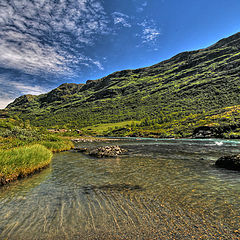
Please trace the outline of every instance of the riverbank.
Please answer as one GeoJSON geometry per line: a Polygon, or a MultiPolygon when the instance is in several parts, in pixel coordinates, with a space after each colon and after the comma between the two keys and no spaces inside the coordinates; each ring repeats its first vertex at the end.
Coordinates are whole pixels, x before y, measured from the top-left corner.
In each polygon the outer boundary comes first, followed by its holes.
{"type": "Polygon", "coordinates": [[[34,128],[27,124],[13,119],[7,119],[0,121],[0,186],[6,184],[10,182],[27,176],[40,171],[41,169],[45,168],[50,164],[53,154],[54,153],[68,150],[72,149],[74,145],[72,141],[66,138],[49,133],[46,130],[34,128]]]}
{"type": "Polygon", "coordinates": [[[7,138],[0,137],[0,186],[16,180],[22,178],[23,178],[38,172],[45,168],[47,168],[51,162],[53,154],[58,152],[67,151],[74,148],[74,143],[85,142],[98,142],[115,141],[118,139],[101,138],[88,136],[79,138],[67,137],[62,137],[52,134],[43,137],[44,140],[38,141],[36,139],[31,141],[29,140],[20,140],[18,136],[11,138],[7,137],[7,138]]]}
{"type": "Polygon", "coordinates": [[[22,178],[26,177],[40,171],[45,168],[48,167],[51,162],[52,157],[53,153],[70,150],[75,146],[71,141],[67,140],[63,140],[55,142],[48,141],[44,141],[37,144],[33,143],[30,145],[17,147],[6,150],[0,150],[0,186],[16,180],[22,178]]]}
{"type": "Polygon", "coordinates": [[[26,147],[21,147],[15,148],[8,150],[0,150],[0,185],[4,185],[17,179],[25,177],[41,170],[45,168],[50,164],[52,157],[52,152],[45,147],[36,143],[35,145],[26,147]]]}
{"type": "MultiPolygon", "coordinates": [[[[82,136],[77,138],[75,137],[63,137],[52,134],[48,134],[47,136],[41,136],[41,141],[37,140],[31,141],[21,140],[17,137],[13,138],[4,138],[0,137],[0,186],[21,178],[26,177],[40,171],[45,168],[49,166],[53,154],[58,152],[67,151],[74,148],[74,143],[81,143],[104,142],[112,142],[121,141],[127,138],[115,137],[102,137],[82,136]]],[[[142,139],[137,137],[131,139],[139,140],[142,139]]],[[[155,138],[146,138],[149,139],[157,139],[155,138]]],[[[167,138],[170,140],[172,138],[167,138]]]]}

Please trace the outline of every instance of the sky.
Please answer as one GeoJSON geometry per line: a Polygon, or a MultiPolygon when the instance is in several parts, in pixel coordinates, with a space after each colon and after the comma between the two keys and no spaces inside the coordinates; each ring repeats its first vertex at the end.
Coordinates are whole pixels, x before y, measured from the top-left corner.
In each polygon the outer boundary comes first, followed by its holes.
{"type": "Polygon", "coordinates": [[[106,0],[0,0],[0,110],[17,97],[26,94],[38,95],[49,91],[66,82],[81,83],[103,77],[113,72],[126,69],[132,69],[149,66],[169,58],[181,52],[203,48],[211,45],[221,39],[227,37],[240,31],[240,0],[235,0],[106,0]]]}

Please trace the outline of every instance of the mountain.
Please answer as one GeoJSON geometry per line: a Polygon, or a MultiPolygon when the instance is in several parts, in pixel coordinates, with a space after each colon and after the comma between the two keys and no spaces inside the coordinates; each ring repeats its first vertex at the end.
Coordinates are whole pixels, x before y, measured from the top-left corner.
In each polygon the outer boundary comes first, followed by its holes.
{"type": "Polygon", "coordinates": [[[125,70],[116,72],[97,80],[89,80],[84,84],[65,83],[48,93],[37,96],[25,95],[18,98],[12,103],[7,106],[6,110],[11,114],[16,114],[23,119],[29,119],[35,126],[81,128],[98,124],[130,121],[140,121],[142,125],[136,127],[157,133],[161,136],[161,129],[172,129],[170,135],[179,134],[184,137],[184,131],[194,131],[194,128],[205,125],[214,126],[234,124],[238,124],[238,106],[240,102],[240,32],[216,43],[208,48],[181,53],[168,60],[159,63],[152,66],[133,70],[125,70]],[[212,117],[218,115],[222,117],[212,117]]]}

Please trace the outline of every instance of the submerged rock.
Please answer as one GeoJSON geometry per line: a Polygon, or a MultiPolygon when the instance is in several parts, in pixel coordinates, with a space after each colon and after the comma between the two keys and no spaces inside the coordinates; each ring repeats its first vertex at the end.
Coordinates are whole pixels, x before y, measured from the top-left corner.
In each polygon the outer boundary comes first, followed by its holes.
{"type": "Polygon", "coordinates": [[[97,140],[98,139],[84,138],[75,138],[77,139],[73,139],[71,140],[75,143],[88,142],[96,142],[97,140]]]}
{"type": "Polygon", "coordinates": [[[79,152],[85,152],[89,149],[85,148],[82,148],[76,147],[72,150],[79,152]]]}
{"type": "Polygon", "coordinates": [[[128,151],[124,149],[123,149],[118,146],[104,146],[106,147],[101,147],[94,149],[86,151],[86,153],[90,155],[91,156],[100,157],[98,158],[105,157],[114,157],[124,153],[128,151]]]}
{"type": "Polygon", "coordinates": [[[144,189],[141,186],[137,185],[132,185],[124,183],[122,184],[109,184],[97,186],[92,185],[88,186],[84,186],[83,189],[83,193],[86,194],[90,194],[90,192],[95,190],[106,191],[140,191],[144,189]]]}
{"type": "Polygon", "coordinates": [[[216,161],[215,165],[219,167],[224,168],[231,170],[235,170],[240,171],[240,155],[234,155],[232,156],[227,156],[221,157],[216,161]]]}

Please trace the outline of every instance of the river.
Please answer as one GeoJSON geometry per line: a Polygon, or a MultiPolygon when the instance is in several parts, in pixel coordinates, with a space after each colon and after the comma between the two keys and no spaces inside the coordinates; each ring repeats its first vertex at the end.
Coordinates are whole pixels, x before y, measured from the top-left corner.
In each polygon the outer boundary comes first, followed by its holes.
{"type": "Polygon", "coordinates": [[[114,158],[104,158],[98,159],[72,151],[55,154],[51,166],[40,173],[0,188],[0,239],[16,240],[51,239],[80,239],[99,240],[110,239],[114,240],[139,239],[240,239],[240,173],[215,167],[214,163],[220,156],[240,153],[240,141],[234,140],[208,139],[201,140],[179,139],[120,139],[113,142],[85,143],[78,144],[83,147],[93,147],[105,145],[118,145],[128,150],[127,154],[114,158]]]}

